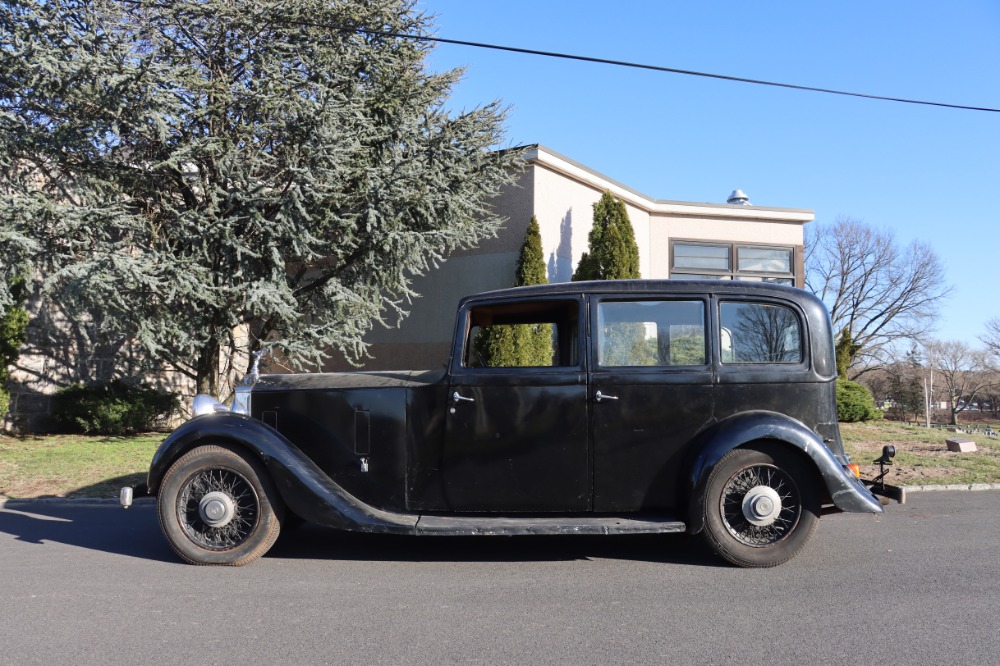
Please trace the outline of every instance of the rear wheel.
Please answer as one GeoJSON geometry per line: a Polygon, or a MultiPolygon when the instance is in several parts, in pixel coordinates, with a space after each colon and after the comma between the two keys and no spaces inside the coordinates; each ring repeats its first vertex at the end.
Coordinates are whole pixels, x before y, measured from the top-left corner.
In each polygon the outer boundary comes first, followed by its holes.
{"type": "Polygon", "coordinates": [[[745,567],[772,567],[787,561],[796,555],[810,539],[818,523],[820,508],[819,494],[814,475],[793,453],[769,447],[735,449],[724,456],[710,473],[704,500],[704,535],[711,548],[731,563],[745,567]]]}
{"type": "Polygon", "coordinates": [[[158,495],[157,507],[160,525],[167,540],[178,555],[190,563],[240,566],[256,560],[272,546],[279,534],[284,508],[267,474],[257,460],[229,447],[209,445],[193,449],[175,462],[164,476],[158,495]]]}

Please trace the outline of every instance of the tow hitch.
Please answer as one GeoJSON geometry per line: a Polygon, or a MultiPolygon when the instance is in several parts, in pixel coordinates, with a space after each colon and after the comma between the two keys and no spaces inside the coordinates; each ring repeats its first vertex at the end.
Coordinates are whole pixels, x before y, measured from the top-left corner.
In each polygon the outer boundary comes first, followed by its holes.
{"type": "Polygon", "coordinates": [[[881,456],[872,462],[880,464],[880,474],[873,479],[861,479],[862,483],[875,495],[879,497],[880,502],[884,505],[888,504],[888,500],[894,500],[903,505],[906,500],[906,493],[905,488],[886,484],[884,480],[892,464],[892,459],[895,455],[895,448],[891,445],[884,445],[881,456]]]}

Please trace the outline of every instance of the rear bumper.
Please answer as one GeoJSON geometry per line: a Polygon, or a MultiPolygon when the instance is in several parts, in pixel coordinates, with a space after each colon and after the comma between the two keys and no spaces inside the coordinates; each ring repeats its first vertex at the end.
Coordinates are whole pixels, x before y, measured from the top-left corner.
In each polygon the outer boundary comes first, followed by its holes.
{"type": "Polygon", "coordinates": [[[878,498],[880,502],[884,505],[888,504],[890,500],[904,505],[906,501],[906,491],[905,487],[894,486],[880,481],[865,479],[861,479],[861,481],[869,491],[878,498]]]}

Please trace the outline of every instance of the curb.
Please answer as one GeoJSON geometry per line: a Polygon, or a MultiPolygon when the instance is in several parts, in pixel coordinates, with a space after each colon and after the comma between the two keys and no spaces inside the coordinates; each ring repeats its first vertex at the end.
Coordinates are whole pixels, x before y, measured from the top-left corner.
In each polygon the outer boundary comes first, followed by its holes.
{"type": "MultiPolygon", "coordinates": [[[[118,498],[6,498],[0,497],[0,510],[7,507],[16,508],[20,506],[45,505],[64,505],[76,507],[94,506],[115,507],[121,506],[118,498]]],[[[1000,483],[974,483],[972,484],[923,485],[913,485],[901,486],[906,493],[956,491],[979,491],[1000,490],[1000,483]]],[[[155,503],[155,497],[140,497],[133,500],[133,506],[151,505],[155,503]]]]}
{"type": "MultiPolygon", "coordinates": [[[[16,508],[24,506],[35,506],[39,505],[48,506],[63,506],[82,507],[91,506],[120,507],[120,500],[115,498],[7,498],[0,497],[0,510],[7,508],[16,508]]],[[[133,505],[151,505],[155,503],[155,498],[148,497],[134,499],[133,505]]]]}
{"type": "Polygon", "coordinates": [[[972,484],[925,485],[903,486],[906,492],[956,491],[971,491],[1000,490],[1000,483],[976,483],[972,484]]]}

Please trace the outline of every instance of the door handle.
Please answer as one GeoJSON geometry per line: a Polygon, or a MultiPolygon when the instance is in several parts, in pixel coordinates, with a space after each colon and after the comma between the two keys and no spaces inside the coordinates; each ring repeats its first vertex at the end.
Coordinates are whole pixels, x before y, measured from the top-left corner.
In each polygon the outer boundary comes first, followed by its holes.
{"type": "Polygon", "coordinates": [[[619,400],[618,396],[609,395],[607,394],[603,394],[599,389],[595,395],[595,401],[599,403],[605,400],[619,400]]]}
{"type": "Polygon", "coordinates": [[[465,397],[461,395],[456,391],[455,391],[452,396],[454,403],[458,403],[464,401],[471,402],[475,402],[474,398],[465,397]]]}

